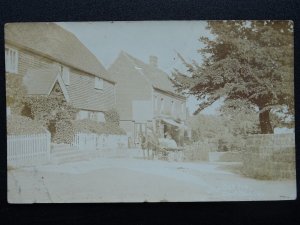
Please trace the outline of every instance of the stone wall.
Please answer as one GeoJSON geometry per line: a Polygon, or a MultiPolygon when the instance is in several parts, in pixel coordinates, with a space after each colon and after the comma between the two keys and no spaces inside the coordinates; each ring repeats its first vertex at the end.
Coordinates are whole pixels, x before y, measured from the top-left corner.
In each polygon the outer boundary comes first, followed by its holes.
{"type": "Polygon", "coordinates": [[[242,172],[246,175],[258,179],[288,179],[295,178],[296,174],[295,160],[295,134],[265,134],[263,135],[252,135],[248,137],[246,142],[245,149],[243,155],[243,163],[242,172]]]}

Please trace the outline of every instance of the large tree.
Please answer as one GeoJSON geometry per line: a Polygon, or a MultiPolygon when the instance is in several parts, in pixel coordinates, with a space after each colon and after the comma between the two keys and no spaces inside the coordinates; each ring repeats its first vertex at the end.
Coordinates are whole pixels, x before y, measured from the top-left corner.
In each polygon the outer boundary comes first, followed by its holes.
{"type": "Polygon", "coordinates": [[[225,106],[234,109],[241,107],[245,107],[258,112],[261,133],[273,133],[273,128],[270,121],[270,112],[280,111],[292,115],[294,114],[293,65],[293,25],[292,21],[208,21],[207,27],[213,36],[212,38],[202,37],[199,40],[203,43],[205,47],[197,51],[203,56],[203,62],[200,64],[194,61],[189,64],[179,53],[179,56],[187,68],[187,73],[183,73],[177,70],[173,71],[173,81],[178,90],[184,93],[194,95],[202,102],[195,114],[196,114],[220,98],[224,98],[225,106]]]}

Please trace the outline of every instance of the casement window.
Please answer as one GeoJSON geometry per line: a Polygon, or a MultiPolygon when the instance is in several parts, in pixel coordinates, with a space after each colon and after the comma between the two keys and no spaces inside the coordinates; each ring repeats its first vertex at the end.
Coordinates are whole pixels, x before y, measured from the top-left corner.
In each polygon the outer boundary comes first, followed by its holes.
{"type": "Polygon", "coordinates": [[[175,110],[175,104],[173,100],[171,102],[171,114],[173,114],[175,110]]]}
{"type": "Polygon", "coordinates": [[[164,99],[162,97],[161,99],[160,111],[161,113],[164,109],[164,99]]]}
{"type": "Polygon", "coordinates": [[[7,47],[5,47],[5,64],[6,72],[15,73],[19,72],[18,71],[18,51],[14,49],[7,47]]]}
{"type": "Polygon", "coordinates": [[[156,112],[158,109],[158,97],[156,96],[154,96],[154,108],[156,112]]]}
{"type": "Polygon", "coordinates": [[[103,79],[99,78],[100,77],[95,77],[95,89],[102,90],[103,90],[103,79]]]}
{"type": "Polygon", "coordinates": [[[97,122],[105,122],[105,117],[103,112],[97,112],[96,116],[97,118],[97,122]]]}
{"type": "Polygon", "coordinates": [[[181,110],[183,114],[185,111],[185,103],[183,103],[185,102],[181,103],[181,110]]]}
{"type": "Polygon", "coordinates": [[[89,119],[92,120],[97,120],[96,113],[94,112],[89,112],[89,119]]]}
{"type": "Polygon", "coordinates": [[[64,66],[62,66],[62,78],[65,85],[70,85],[70,71],[68,67],[64,66]]]}
{"type": "Polygon", "coordinates": [[[82,111],[79,111],[77,115],[77,119],[81,120],[84,119],[88,119],[89,117],[88,111],[80,110],[82,111]]]}

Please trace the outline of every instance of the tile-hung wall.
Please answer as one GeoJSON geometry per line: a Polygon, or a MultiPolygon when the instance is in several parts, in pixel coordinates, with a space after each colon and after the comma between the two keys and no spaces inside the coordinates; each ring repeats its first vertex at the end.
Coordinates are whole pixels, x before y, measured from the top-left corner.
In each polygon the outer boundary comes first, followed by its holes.
{"type": "Polygon", "coordinates": [[[12,49],[17,52],[17,71],[13,72],[24,76],[28,70],[34,69],[35,70],[41,70],[41,71],[46,68],[53,66],[54,62],[51,60],[33,53],[32,52],[21,49],[14,46],[8,45],[6,45],[6,48],[12,49]]]}
{"type": "Polygon", "coordinates": [[[88,75],[80,71],[74,69],[70,69],[70,74],[69,85],[67,85],[68,92],[72,103],[75,107],[88,110],[103,111],[107,111],[115,106],[114,85],[106,80],[100,79],[102,83],[100,86],[96,83],[98,79],[91,75],[88,75]]]}
{"type": "MultiPolygon", "coordinates": [[[[114,85],[111,83],[101,79],[96,79],[95,76],[86,73],[70,67],[66,66],[47,58],[26,50],[10,45],[6,45],[6,56],[10,55],[9,50],[14,52],[16,58],[14,59],[17,65],[14,73],[24,76],[28,70],[44,70],[50,68],[54,66],[61,66],[61,71],[64,76],[64,71],[68,71],[70,77],[63,76],[63,80],[67,88],[70,98],[71,103],[77,108],[98,111],[105,111],[115,107],[114,85]]],[[[10,57],[7,59],[11,60],[10,57]]],[[[8,69],[10,67],[5,67],[8,69]]]]}

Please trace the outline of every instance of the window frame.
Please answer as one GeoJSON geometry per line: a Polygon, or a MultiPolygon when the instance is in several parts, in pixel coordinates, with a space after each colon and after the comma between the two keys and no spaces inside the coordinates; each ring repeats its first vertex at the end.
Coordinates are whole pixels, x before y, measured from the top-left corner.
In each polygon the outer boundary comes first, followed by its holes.
{"type": "Polygon", "coordinates": [[[94,84],[94,88],[97,90],[103,90],[104,88],[104,80],[102,78],[95,76],[94,84]]]}
{"type": "Polygon", "coordinates": [[[163,113],[165,106],[164,98],[161,98],[160,111],[160,113],[163,113]]]}
{"type": "Polygon", "coordinates": [[[18,50],[11,47],[5,46],[5,67],[5,71],[9,73],[18,73],[18,59],[19,57],[18,50]],[[12,58],[12,53],[14,53],[14,55],[12,58]],[[7,48],[8,51],[6,51],[7,48]]]}
{"type": "Polygon", "coordinates": [[[175,101],[173,100],[171,100],[171,114],[173,115],[175,112],[175,101]]]}

